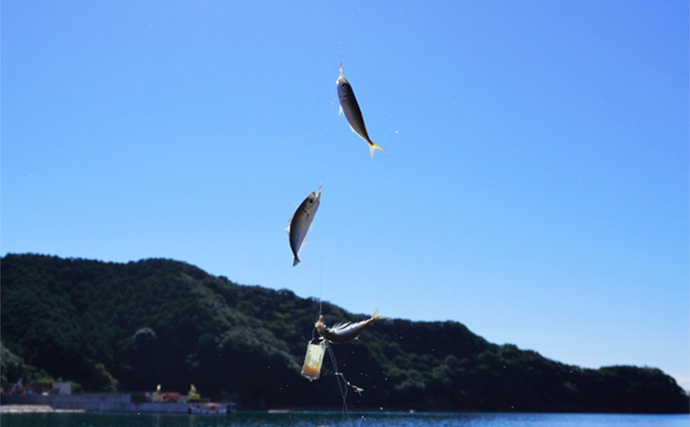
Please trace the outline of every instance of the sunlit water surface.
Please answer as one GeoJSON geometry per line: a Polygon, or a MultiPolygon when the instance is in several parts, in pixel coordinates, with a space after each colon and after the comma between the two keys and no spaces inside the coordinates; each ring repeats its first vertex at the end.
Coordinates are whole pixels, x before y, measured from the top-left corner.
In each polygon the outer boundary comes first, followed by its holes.
{"type": "Polygon", "coordinates": [[[341,412],[296,412],[272,414],[243,412],[235,415],[227,415],[99,414],[83,413],[61,414],[56,413],[42,414],[1,414],[0,425],[4,427],[27,427],[68,426],[91,427],[102,426],[123,427],[127,426],[138,427],[257,427],[290,426],[294,427],[349,426],[386,427],[390,426],[411,427],[433,426],[438,427],[495,426],[531,426],[548,427],[571,426],[631,426],[686,427],[690,426],[690,415],[639,415],[617,414],[525,414],[503,413],[350,413],[349,417],[341,412]]]}
{"type": "Polygon", "coordinates": [[[21,427],[68,426],[90,427],[103,426],[122,427],[126,426],[139,427],[256,427],[291,426],[295,427],[346,426],[357,426],[378,427],[389,426],[412,427],[433,426],[446,427],[487,426],[537,426],[542,427],[573,426],[633,426],[684,427],[690,426],[690,415],[639,415],[617,414],[535,414],[491,413],[438,413],[354,412],[347,415],[341,412],[296,412],[273,414],[258,412],[242,412],[234,415],[228,415],[98,414],[1,414],[0,421],[2,427],[17,426],[21,427]]]}

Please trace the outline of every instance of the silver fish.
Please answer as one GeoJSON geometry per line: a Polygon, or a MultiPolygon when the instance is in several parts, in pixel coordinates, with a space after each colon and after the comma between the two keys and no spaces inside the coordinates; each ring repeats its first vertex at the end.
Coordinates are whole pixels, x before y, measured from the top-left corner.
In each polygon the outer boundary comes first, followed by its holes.
{"type": "Polygon", "coordinates": [[[369,143],[369,147],[371,156],[373,158],[375,150],[380,150],[386,152],[384,148],[373,142],[370,138],[367,131],[361,111],[352,88],[350,84],[343,74],[342,62],[340,65],[340,75],[336,82],[337,86],[337,90],[340,106],[340,112],[344,114],[349,124],[352,131],[369,143]]]}
{"type": "Polygon", "coordinates": [[[296,266],[301,261],[298,256],[300,250],[305,240],[308,231],[311,225],[320,203],[321,191],[321,185],[316,192],[312,192],[300,205],[294,213],[286,230],[289,235],[290,246],[294,256],[293,266],[296,266]]]}
{"type": "Polygon", "coordinates": [[[371,318],[352,324],[351,322],[335,325],[331,328],[327,327],[323,322],[323,317],[321,314],[318,320],[315,324],[315,327],[323,339],[333,343],[339,344],[346,343],[355,339],[374,321],[387,319],[387,317],[378,316],[378,308],[374,313],[371,318]]]}

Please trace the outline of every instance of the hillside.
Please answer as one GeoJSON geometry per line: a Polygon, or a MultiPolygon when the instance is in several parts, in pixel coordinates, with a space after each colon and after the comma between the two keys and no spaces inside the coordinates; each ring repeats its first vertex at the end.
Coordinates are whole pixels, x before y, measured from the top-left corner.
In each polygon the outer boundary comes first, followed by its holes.
{"type": "MultiPolygon", "coordinates": [[[[151,259],[123,264],[28,254],[2,257],[1,324],[3,351],[2,382],[16,381],[22,365],[31,358],[31,372],[77,382],[86,390],[151,391],[160,383],[164,389],[185,392],[192,382],[206,396],[234,395],[242,407],[339,407],[341,400],[330,360],[326,359],[321,379],[310,383],[300,375],[300,366],[318,314],[318,300],[300,298],[288,290],[275,291],[255,286],[238,285],[223,277],[216,277],[181,261],[151,259]]],[[[340,371],[353,383],[365,389],[364,394],[348,393],[348,403],[352,409],[384,408],[389,409],[511,411],[688,412],[688,397],[671,377],[657,369],[615,365],[594,370],[567,365],[544,358],[536,352],[521,350],[514,345],[493,345],[456,322],[416,322],[394,319],[372,325],[357,342],[333,347],[340,371]]],[[[325,301],[323,309],[328,325],[342,320],[360,320],[368,316],[352,314],[325,301]]]]}

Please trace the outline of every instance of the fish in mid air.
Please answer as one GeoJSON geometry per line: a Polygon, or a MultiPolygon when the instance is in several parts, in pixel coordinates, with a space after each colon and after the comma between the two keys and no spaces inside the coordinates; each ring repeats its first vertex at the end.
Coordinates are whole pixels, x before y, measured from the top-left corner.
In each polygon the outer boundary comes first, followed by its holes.
{"type": "Polygon", "coordinates": [[[374,321],[383,320],[387,319],[389,317],[382,317],[378,316],[378,308],[374,313],[371,318],[352,324],[351,322],[335,325],[331,328],[330,328],[323,323],[323,317],[321,314],[318,320],[315,324],[315,327],[322,338],[332,343],[339,344],[346,343],[355,339],[374,321]]]}
{"type": "Polygon", "coordinates": [[[290,246],[294,256],[293,266],[296,266],[301,261],[298,256],[300,250],[304,243],[308,231],[312,223],[320,203],[321,191],[321,185],[317,191],[313,192],[302,202],[293,215],[286,230],[289,235],[290,246]]]}
{"type": "Polygon", "coordinates": [[[353,132],[368,142],[371,156],[373,158],[375,150],[380,150],[386,152],[384,148],[373,142],[370,138],[367,131],[361,111],[352,88],[350,84],[343,74],[342,62],[340,65],[340,75],[336,82],[337,86],[337,90],[340,106],[340,112],[344,114],[353,132]]]}

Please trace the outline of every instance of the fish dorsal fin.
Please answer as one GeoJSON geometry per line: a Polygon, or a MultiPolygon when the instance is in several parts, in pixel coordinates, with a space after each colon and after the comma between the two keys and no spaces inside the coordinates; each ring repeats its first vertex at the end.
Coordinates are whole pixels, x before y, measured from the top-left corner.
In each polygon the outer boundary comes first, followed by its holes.
{"type": "Polygon", "coordinates": [[[333,325],[334,326],[330,329],[337,330],[344,329],[348,327],[351,323],[352,322],[346,322],[344,323],[340,323],[333,325]]]}
{"type": "MultiPolygon", "coordinates": [[[[291,216],[288,222],[288,226],[284,229],[289,235],[290,232],[292,221],[294,218],[296,211],[291,215],[291,216]]],[[[299,206],[299,205],[293,202],[293,203],[297,209],[299,206]]]]}

